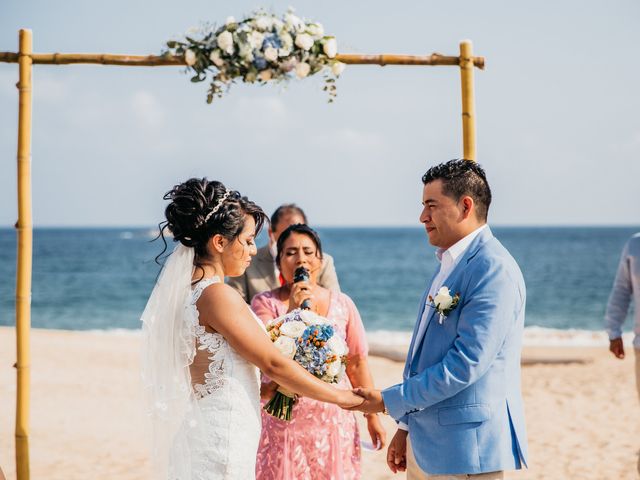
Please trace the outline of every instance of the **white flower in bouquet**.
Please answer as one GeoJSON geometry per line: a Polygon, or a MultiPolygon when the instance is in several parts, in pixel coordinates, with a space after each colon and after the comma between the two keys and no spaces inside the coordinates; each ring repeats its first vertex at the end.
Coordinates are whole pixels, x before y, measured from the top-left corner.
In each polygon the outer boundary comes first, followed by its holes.
{"type": "Polygon", "coordinates": [[[294,44],[294,42],[293,38],[289,33],[285,31],[285,32],[281,33],[279,37],[282,44],[282,49],[289,50],[291,50],[294,44]]]}
{"type": "Polygon", "coordinates": [[[327,373],[330,377],[335,377],[339,376],[340,373],[342,368],[342,364],[341,360],[338,360],[331,362],[328,364],[327,373]]]}
{"type": "Polygon", "coordinates": [[[264,55],[265,59],[271,62],[275,62],[277,60],[278,56],[278,49],[270,46],[264,50],[264,55]]]}
{"type": "Polygon", "coordinates": [[[221,54],[220,50],[216,49],[211,52],[210,56],[210,60],[218,67],[220,67],[224,64],[224,60],[222,59],[220,54],[221,54]]]}
{"type": "Polygon", "coordinates": [[[196,56],[195,52],[189,49],[187,49],[184,54],[185,63],[189,66],[191,66],[195,65],[196,61],[196,56]]]}
{"type": "Polygon", "coordinates": [[[236,21],[234,17],[232,16],[230,16],[226,18],[225,23],[226,26],[236,23],[236,21]]]}
{"type": "Polygon", "coordinates": [[[319,39],[323,37],[324,35],[324,29],[322,25],[320,24],[309,24],[307,28],[307,32],[315,38],[313,39],[319,39]]]}
{"type": "Polygon", "coordinates": [[[226,30],[217,36],[217,43],[221,50],[225,52],[230,55],[232,55],[234,50],[234,43],[232,33],[226,30]]]}
{"type": "Polygon", "coordinates": [[[262,46],[264,39],[264,34],[263,34],[255,30],[250,33],[248,37],[248,41],[252,48],[255,49],[260,49],[262,46]]]}
{"type": "Polygon", "coordinates": [[[323,50],[325,54],[326,54],[328,58],[334,58],[337,54],[337,42],[335,38],[334,37],[330,37],[324,42],[323,46],[323,50]]]}
{"type": "Polygon", "coordinates": [[[293,321],[285,322],[279,327],[281,334],[291,338],[296,338],[300,337],[306,328],[307,327],[304,322],[295,320],[293,321]]]}
{"type": "Polygon", "coordinates": [[[271,29],[273,25],[273,21],[272,18],[265,15],[261,15],[256,18],[256,27],[261,30],[267,30],[271,29]]]}
{"type": "Polygon", "coordinates": [[[296,65],[295,70],[296,76],[301,79],[306,77],[309,74],[310,70],[310,66],[309,64],[305,62],[301,62],[296,65]]]}
{"type": "Polygon", "coordinates": [[[438,310],[443,311],[449,309],[453,302],[453,298],[450,294],[448,287],[441,287],[438,291],[436,295],[433,300],[434,303],[438,309],[438,310]]]}
{"type": "Polygon", "coordinates": [[[288,28],[292,28],[297,30],[299,29],[304,25],[301,19],[290,11],[284,15],[284,18],[285,24],[288,28]]]}
{"type": "Polygon", "coordinates": [[[296,35],[295,40],[295,45],[300,48],[307,51],[311,49],[313,47],[314,41],[313,39],[310,35],[303,33],[296,35]]]}
{"type": "Polygon", "coordinates": [[[333,335],[327,342],[326,345],[334,354],[340,357],[345,356],[348,352],[348,347],[345,341],[337,335],[333,335]]]}
{"type": "Polygon", "coordinates": [[[345,64],[341,62],[335,62],[331,67],[333,75],[337,76],[341,75],[345,68],[346,68],[346,64],[345,64]]]}
{"type": "Polygon", "coordinates": [[[310,310],[299,310],[299,316],[301,319],[307,326],[312,325],[317,325],[330,324],[331,322],[327,319],[318,315],[310,310]]]}
{"type": "Polygon", "coordinates": [[[243,60],[247,61],[251,61],[254,59],[253,50],[252,46],[248,43],[244,42],[240,43],[239,42],[238,48],[239,46],[238,54],[243,60]]]}
{"type": "Polygon", "coordinates": [[[297,348],[295,339],[283,335],[274,340],[274,345],[284,356],[288,358],[293,359],[297,348]]]}

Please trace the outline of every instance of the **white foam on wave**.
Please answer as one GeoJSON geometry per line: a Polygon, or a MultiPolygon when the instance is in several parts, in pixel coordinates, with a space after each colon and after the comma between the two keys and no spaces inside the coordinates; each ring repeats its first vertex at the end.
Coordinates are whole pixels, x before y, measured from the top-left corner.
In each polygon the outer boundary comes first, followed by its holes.
{"type": "Polygon", "coordinates": [[[141,335],[141,329],[133,329],[117,328],[112,329],[98,329],[86,330],[87,333],[98,334],[110,335],[117,336],[137,336],[141,335]]]}
{"type": "MultiPolygon", "coordinates": [[[[525,327],[523,339],[523,346],[538,346],[542,347],[551,346],[599,347],[607,347],[609,342],[606,332],[602,331],[598,331],[575,329],[558,329],[535,326],[525,327]]],[[[404,331],[375,330],[367,333],[369,344],[384,345],[392,347],[399,346],[407,346],[410,344],[412,332],[404,331]]],[[[622,335],[625,345],[632,345],[633,333],[629,332],[622,335]]]]}
{"type": "MultiPolygon", "coordinates": [[[[523,342],[524,346],[564,346],[587,347],[608,347],[609,343],[608,335],[605,331],[601,331],[574,329],[558,329],[535,326],[525,327],[523,342]]],[[[632,345],[633,333],[629,332],[623,335],[623,340],[626,345],[632,345]]]]}

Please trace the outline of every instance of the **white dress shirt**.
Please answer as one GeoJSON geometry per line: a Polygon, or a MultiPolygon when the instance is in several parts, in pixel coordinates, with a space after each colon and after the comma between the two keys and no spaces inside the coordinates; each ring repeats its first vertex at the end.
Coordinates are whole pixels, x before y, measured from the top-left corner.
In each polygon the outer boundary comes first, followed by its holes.
{"type": "MultiPolygon", "coordinates": [[[[435,254],[440,263],[440,268],[438,273],[432,282],[426,302],[427,306],[429,303],[429,296],[434,297],[439,289],[442,287],[444,282],[456,267],[468,249],[470,245],[480,232],[488,226],[485,224],[464,237],[446,250],[438,249],[435,254]]],[[[415,354],[420,344],[427,325],[427,319],[430,313],[430,307],[426,306],[421,317],[419,327],[416,334],[416,341],[414,344],[412,352],[412,359],[415,354]]],[[[401,422],[398,425],[400,429],[408,430],[408,426],[401,422]]]]}

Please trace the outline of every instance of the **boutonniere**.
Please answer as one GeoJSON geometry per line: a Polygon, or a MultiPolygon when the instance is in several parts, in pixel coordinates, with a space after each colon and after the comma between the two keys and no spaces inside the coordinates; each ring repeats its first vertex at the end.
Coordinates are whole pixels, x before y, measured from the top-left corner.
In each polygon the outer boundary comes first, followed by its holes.
{"type": "Polygon", "coordinates": [[[442,286],[438,291],[434,299],[430,294],[428,297],[428,306],[436,309],[439,315],[439,323],[441,326],[444,320],[458,305],[460,299],[460,295],[458,292],[452,297],[450,291],[446,286],[442,286]]]}

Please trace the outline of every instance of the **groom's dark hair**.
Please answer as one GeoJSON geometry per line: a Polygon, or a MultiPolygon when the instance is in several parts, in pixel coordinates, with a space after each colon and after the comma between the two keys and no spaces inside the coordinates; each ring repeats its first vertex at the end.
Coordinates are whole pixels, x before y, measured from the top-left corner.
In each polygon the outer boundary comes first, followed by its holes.
{"type": "Polygon", "coordinates": [[[425,185],[439,179],[442,180],[443,188],[443,193],[457,201],[463,196],[469,196],[474,200],[476,207],[476,213],[479,220],[486,221],[492,197],[491,191],[486,176],[484,169],[474,161],[462,159],[455,159],[432,167],[422,176],[422,181],[425,185]]]}

